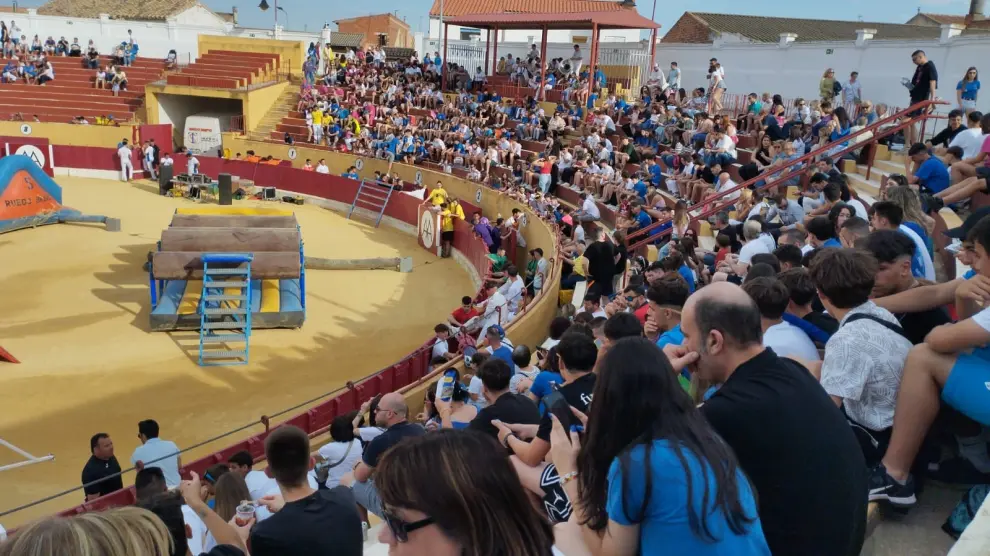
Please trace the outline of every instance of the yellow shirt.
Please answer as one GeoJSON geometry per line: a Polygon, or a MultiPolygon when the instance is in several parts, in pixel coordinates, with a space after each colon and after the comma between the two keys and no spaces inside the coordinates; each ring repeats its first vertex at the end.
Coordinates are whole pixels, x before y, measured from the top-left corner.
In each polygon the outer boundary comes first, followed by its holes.
{"type": "Polygon", "coordinates": [[[449,210],[442,210],[441,215],[442,219],[441,228],[443,232],[450,232],[454,230],[454,226],[452,214],[449,210]]]}
{"type": "Polygon", "coordinates": [[[447,192],[443,188],[439,187],[432,190],[429,195],[429,199],[434,206],[439,206],[444,203],[447,199],[447,192]]]}
{"type": "Polygon", "coordinates": [[[333,116],[331,114],[327,113],[328,114],[324,114],[322,121],[322,125],[328,126],[333,124],[334,120],[333,116]]]}
{"type": "Polygon", "coordinates": [[[312,120],[315,125],[322,125],[323,119],[323,112],[320,110],[314,110],[312,113],[312,120]]]}
{"type": "Polygon", "coordinates": [[[465,219],[465,215],[464,211],[462,207],[459,203],[453,203],[451,206],[453,210],[453,215],[457,218],[463,220],[465,219]]]}
{"type": "Polygon", "coordinates": [[[576,275],[587,277],[587,260],[584,256],[580,256],[575,258],[573,263],[572,270],[576,275]]]}

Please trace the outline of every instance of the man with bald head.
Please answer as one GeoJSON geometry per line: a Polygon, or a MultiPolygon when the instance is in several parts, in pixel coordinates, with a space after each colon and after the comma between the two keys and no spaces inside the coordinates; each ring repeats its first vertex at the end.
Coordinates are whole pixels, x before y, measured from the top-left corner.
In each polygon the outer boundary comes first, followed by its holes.
{"type": "Polygon", "coordinates": [[[699,354],[690,370],[719,388],[701,408],[707,419],[734,452],[759,495],[759,512],[766,539],[773,555],[858,556],[865,537],[867,472],[862,452],[844,416],[815,379],[802,365],[781,357],[762,345],[761,315],[754,301],[739,286],[721,281],[699,290],[684,304],[681,326],[685,339],[682,350],[699,354]]]}
{"type": "Polygon", "coordinates": [[[382,396],[376,409],[374,422],[381,426],[385,426],[386,430],[370,442],[365,449],[361,461],[355,468],[353,472],[346,475],[341,479],[341,484],[352,488],[356,501],[369,512],[382,518],[382,505],[373,480],[373,473],[382,454],[405,438],[424,435],[426,431],[422,426],[408,421],[409,410],[404,398],[399,393],[389,393],[382,396]]]}

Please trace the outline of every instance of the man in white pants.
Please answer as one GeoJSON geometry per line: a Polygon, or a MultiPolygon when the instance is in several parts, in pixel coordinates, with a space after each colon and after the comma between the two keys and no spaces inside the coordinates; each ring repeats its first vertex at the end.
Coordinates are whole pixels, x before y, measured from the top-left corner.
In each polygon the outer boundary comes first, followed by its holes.
{"type": "Polygon", "coordinates": [[[569,60],[570,62],[571,70],[575,76],[579,76],[580,72],[583,62],[583,56],[581,52],[579,44],[575,44],[573,53],[569,60]]]}
{"type": "Polygon", "coordinates": [[[134,170],[132,160],[132,152],[128,144],[127,139],[124,139],[120,145],[117,152],[120,159],[121,169],[121,177],[122,181],[129,182],[133,177],[134,170]]]}
{"type": "Polygon", "coordinates": [[[154,168],[154,147],[153,142],[149,141],[145,144],[142,161],[143,165],[143,169],[151,180],[157,179],[154,168]]]}

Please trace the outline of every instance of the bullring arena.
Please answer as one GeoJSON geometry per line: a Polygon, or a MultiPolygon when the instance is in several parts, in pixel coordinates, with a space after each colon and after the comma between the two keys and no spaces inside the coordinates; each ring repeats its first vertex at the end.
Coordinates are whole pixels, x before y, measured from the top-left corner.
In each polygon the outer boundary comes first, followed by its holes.
{"type": "MultiPolygon", "coordinates": [[[[145,185],[81,178],[60,178],[66,204],[83,212],[120,215],[122,232],[110,233],[95,225],[54,224],[0,235],[0,257],[9,262],[0,268],[0,289],[3,293],[2,344],[21,364],[0,366],[0,429],[5,440],[34,455],[53,453],[57,459],[0,474],[0,487],[9,506],[29,502],[79,484],[80,463],[88,457],[87,438],[97,429],[112,434],[122,464],[136,445],[136,422],[153,415],[179,446],[188,446],[334,389],[396,362],[423,344],[436,322],[443,321],[463,293],[475,290],[470,277],[453,259],[440,260],[418,247],[415,238],[388,227],[377,228],[313,205],[293,206],[311,256],[347,259],[353,258],[413,256],[415,268],[410,274],[391,271],[310,271],[307,275],[307,319],[301,329],[257,330],[252,336],[250,365],[232,367],[199,367],[196,362],[197,332],[152,333],[149,328],[148,277],[142,266],[177,207],[189,206],[191,201],[157,196],[145,185]]],[[[24,519],[52,513],[82,500],[78,494],[24,511],[24,519]]],[[[22,460],[13,450],[0,451],[0,466],[22,460]]],[[[189,462],[209,449],[182,456],[189,462]]],[[[264,204],[257,201],[237,204],[244,206],[264,204]]]]}
{"type": "MultiPolygon", "coordinates": [[[[44,515],[75,513],[134,503],[133,470],[123,473],[124,489],[85,504],[79,474],[90,453],[87,441],[96,431],[110,434],[122,469],[130,468],[130,455],[138,445],[137,422],[151,417],[160,423],[163,436],[179,445],[184,471],[199,471],[239,450],[248,449],[263,467],[263,435],[281,423],[290,422],[311,433],[315,443],[325,442],[328,422],[380,392],[401,390],[415,412],[421,407],[434,324],[444,321],[465,294],[475,297],[490,267],[486,248],[463,221],[458,221],[453,257],[445,260],[422,235],[423,186],[441,181],[468,214],[507,215],[526,206],[465,179],[428,168],[394,165],[392,172],[419,194],[377,191],[362,179],[389,170],[388,162],[302,146],[291,147],[262,136],[289,113],[300,93],[298,80],[271,70],[275,63],[295,68],[304,50],[298,42],[245,39],[235,43],[243,52],[269,51],[261,64],[255,55],[220,54],[226,64],[244,64],[245,81],[266,79],[264,86],[238,89],[192,87],[152,81],[162,70],[160,61],[138,58],[129,73],[134,93],[149,107],[148,118],[119,126],[69,126],[58,113],[29,124],[0,122],[0,167],[17,158],[47,193],[60,189],[59,203],[39,206],[40,214],[24,220],[22,200],[0,235],[0,402],[0,488],[3,495],[0,523],[9,530],[44,515]],[[248,364],[200,366],[199,326],[172,326],[169,321],[195,321],[203,262],[197,256],[179,265],[190,269],[188,286],[180,287],[175,275],[159,281],[147,265],[157,250],[170,251],[168,231],[184,211],[200,213],[229,208],[239,215],[289,214],[297,224],[304,256],[291,278],[259,279],[254,319],[248,364]],[[243,130],[222,133],[226,158],[199,154],[199,173],[214,182],[197,200],[163,195],[158,182],[140,173],[141,146],[150,139],[167,146],[182,125],[165,123],[166,107],[181,95],[196,103],[208,97],[241,100],[243,130]],[[272,285],[302,281],[303,315],[286,328],[263,326],[272,285]],[[411,261],[411,269],[327,270],[306,267],[305,261],[330,261],[346,267],[392,259],[411,261]],[[121,182],[118,149],[123,138],[135,146],[132,164],[139,172],[130,183],[121,182]],[[221,174],[233,175],[235,198],[229,207],[220,206],[215,183],[221,174]],[[326,159],[330,174],[302,170],[306,160],[326,159]],[[152,316],[154,301],[159,309],[178,291],[164,319],[152,316]],[[353,166],[359,167],[359,180],[340,177],[353,166]],[[234,154],[257,153],[255,161],[234,154]],[[250,199],[256,192],[269,200],[250,199]]],[[[514,342],[540,343],[557,306],[557,282],[547,275],[551,285],[505,331],[514,342]]],[[[552,262],[557,238],[549,226],[535,218],[521,230],[530,248],[541,247],[552,262]]],[[[55,99],[71,104],[75,94],[102,103],[122,102],[77,83],[65,83],[55,99]]],[[[0,184],[0,196],[41,199],[19,187],[0,184]]],[[[198,36],[200,54],[208,61],[219,37],[198,36]]],[[[277,286],[275,314],[279,319],[293,293],[277,286]]],[[[66,60],[55,59],[64,81],[84,81],[89,76],[74,76],[66,60]]],[[[175,175],[185,173],[185,157],[175,153],[175,175]]]]}

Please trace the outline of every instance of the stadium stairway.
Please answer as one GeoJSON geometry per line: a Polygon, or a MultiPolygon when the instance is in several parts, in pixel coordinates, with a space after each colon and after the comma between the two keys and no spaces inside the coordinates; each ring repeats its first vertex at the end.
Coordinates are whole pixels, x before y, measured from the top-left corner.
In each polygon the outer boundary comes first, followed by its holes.
{"type": "MultiPolygon", "coordinates": [[[[160,79],[166,66],[162,60],[149,58],[137,58],[132,66],[122,68],[126,73],[128,80],[128,89],[115,97],[110,89],[95,89],[96,71],[85,67],[82,58],[68,57],[49,57],[55,72],[55,80],[42,87],[21,82],[0,84],[0,118],[11,119],[14,114],[20,114],[29,122],[36,114],[42,122],[65,122],[77,116],[83,116],[91,120],[97,116],[113,115],[116,120],[123,122],[131,120],[143,104],[144,85],[160,79]]],[[[101,68],[111,63],[110,57],[100,57],[101,68]]]]}
{"type": "MultiPolygon", "coordinates": [[[[285,138],[282,134],[273,135],[276,129],[283,121],[287,117],[289,113],[297,108],[300,96],[298,88],[289,87],[277,98],[255,129],[247,132],[248,139],[262,141],[266,141],[275,138],[281,140],[285,138]]],[[[306,138],[304,129],[302,140],[306,138]]],[[[302,125],[305,126],[305,120],[302,125]]]]}

